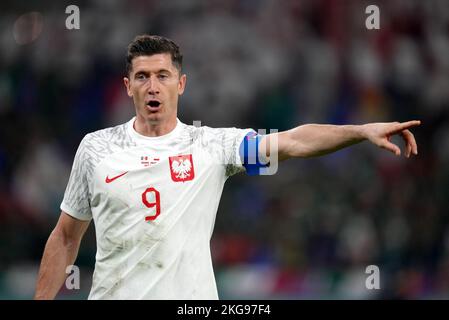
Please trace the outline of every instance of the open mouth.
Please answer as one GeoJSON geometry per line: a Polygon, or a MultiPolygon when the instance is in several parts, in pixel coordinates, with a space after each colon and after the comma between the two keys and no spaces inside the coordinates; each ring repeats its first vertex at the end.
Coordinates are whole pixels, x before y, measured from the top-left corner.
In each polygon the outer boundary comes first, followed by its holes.
{"type": "Polygon", "coordinates": [[[148,106],[150,110],[157,110],[161,104],[160,101],[154,100],[149,100],[151,101],[147,102],[147,106],[148,106]]]}

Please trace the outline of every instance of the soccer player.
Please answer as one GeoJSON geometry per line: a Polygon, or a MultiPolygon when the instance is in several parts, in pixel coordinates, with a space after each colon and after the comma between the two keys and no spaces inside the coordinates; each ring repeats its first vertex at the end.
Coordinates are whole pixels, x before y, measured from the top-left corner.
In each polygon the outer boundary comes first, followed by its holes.
{"type": "Polygon", "coordinates": [[[400,134],[405,140],[405,156],[417,155],[417,144],[409,128],[419,125],[418,121],[336,126],[311,124],[299,126],[290,130],[262,136],[251,129],[196,127],[182,123],[177,117],[178,97],[183,94],[186,83],[186,75],[182,73],[182,55],[174,42],[164,37],[143,35],[135,38],[128,47],[124,85],[135,106],[136,116],[124,124],[87,134],[81,142],[75,156],[72,170],[61,206],[61,215],[46,244],[36,286],[35,299],[53,299],[64,282],[66,266],[74,264],[82,237],[93,218],[95,224],[97,248],[95,268],[89,299],[218,299],[210,249],[210,242],[217,210],[225,181],[237,172],[245,170],[253,175],[270,164],[273,154],[271,145],[277,145],[277,155],[280,160],[296,157],[309,157],[323,155],[366,140],[399,156],[401,152],[398,146],[390,142],[390,136],[400,134]]]}

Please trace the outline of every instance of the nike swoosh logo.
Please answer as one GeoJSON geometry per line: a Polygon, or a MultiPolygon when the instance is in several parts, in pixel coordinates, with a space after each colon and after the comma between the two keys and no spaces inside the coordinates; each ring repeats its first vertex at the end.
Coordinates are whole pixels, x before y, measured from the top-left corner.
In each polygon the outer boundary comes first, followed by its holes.
{"type": "Polygon", "coordinates": [[[129,172],[127,171],[123,173],[114,177],[110,178],[107,176],[105,180],[106,183],[110,183],[126,174],[127,173],[129,172]]]}

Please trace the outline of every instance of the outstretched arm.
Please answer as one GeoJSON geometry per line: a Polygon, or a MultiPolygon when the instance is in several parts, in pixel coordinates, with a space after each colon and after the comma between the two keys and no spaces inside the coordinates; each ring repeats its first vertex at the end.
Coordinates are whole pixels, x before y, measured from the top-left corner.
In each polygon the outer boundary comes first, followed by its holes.
{"type": "Polygon", "coordinates": [[[401,149],[390,141],[391,137],[396,134],[401,135],[405,142],[405,156],[409,158],[411,154],[417,155],[418,151],[416,142],[414,137],[409,129],[416,126],[420,125],[420,121],[415,120],[402,123],[397,122],[383,123],[372,123],[361,125],[331,125],[309,124],[299,126],[290,130],[272,134],[265,136],[261,141],[259,147],[260,154],[265,154],[269,155],[270,140],[274,137],[278,139],[278,156],[279,160],[283,160],[295,157],[312,157],[324,155],[363,141],[367,140],[380,147],[390,151],[399,156],[401,153],[401,149]]]}

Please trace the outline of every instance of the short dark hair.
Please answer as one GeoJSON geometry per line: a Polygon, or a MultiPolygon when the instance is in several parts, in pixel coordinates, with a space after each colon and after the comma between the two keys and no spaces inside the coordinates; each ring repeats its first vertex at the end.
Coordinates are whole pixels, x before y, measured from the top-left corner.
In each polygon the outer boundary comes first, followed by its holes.
{"type": "Polygon", "coordinates": [[[171,56],[172,62],[177,69],[181,72],[182,65],[182,61],[183,57],[179,49],[179,47],[175,42],[170,39],[161,36],[144,34],[135,37],[133,41],[128,45],[126,60],[126,75],[128,75],[132,69],[132,60],[138,56],[155,55],[153,54],[169,53],[171,56]]]}

